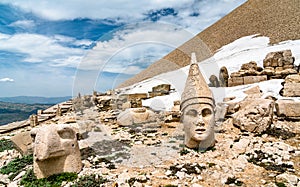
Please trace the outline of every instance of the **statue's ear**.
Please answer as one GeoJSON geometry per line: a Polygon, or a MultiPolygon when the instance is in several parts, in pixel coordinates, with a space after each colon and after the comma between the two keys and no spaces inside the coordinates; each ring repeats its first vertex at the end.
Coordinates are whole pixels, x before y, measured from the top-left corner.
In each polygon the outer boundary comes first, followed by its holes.
{"type": "Polygon", "coordinates": [[[75,132],[72,128],[68,127],[64,127],[64,128],[57,130],[57,131],[59,135],[62,139],[75,139],[77,137],[75,132]]]}

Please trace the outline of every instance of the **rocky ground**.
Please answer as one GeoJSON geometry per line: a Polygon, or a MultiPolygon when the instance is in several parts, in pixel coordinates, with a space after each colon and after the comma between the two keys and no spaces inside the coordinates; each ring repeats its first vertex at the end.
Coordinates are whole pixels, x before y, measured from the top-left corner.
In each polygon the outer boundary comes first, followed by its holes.
{"type": "MultiPolygon", "coordinates": [[[[216,135],[217,143],[212,149],[202,152],[185,148],[183,144],[183,133],[182,126],[179,122],[167,123],[160,121],[127,127],[118,127],[115,118],[119,111],[106,111],[98,112],[97,108],[93,106],[76,113],[69,113],[48,123],[62,123],[68,118],[77,117],[74,125],[78,125],[81,137],[79,143],[81,150],[83,168],[79,174],[79,178],[83,176],[93,176],[93,181],[98,181],[97,185],[102,186],[201,186],[281,186],[300,186],[300,121],[290,121],[274,118],[271,128],[260,135],[242,131],[233,125],[232,118],[228,118],[216,127],[216,135]]],[[[33,165],[28,164],[12,178],[9,174],[0,174],[0,185],[19,186],[21,181],[25,174],[33,165]]],[[[0,167],[4,166],[14,159],[22,155],[14,149],[9,150],[1,150],[0,155],[1,160],[0,167]]],[[[12,135],[22,131],[30,130],[31,126],[13,132],[1,135],[1,139],[9,139],[12,135]]],[[[62,186],[73,186],[77,181],[63,182],[62,186]]]]}

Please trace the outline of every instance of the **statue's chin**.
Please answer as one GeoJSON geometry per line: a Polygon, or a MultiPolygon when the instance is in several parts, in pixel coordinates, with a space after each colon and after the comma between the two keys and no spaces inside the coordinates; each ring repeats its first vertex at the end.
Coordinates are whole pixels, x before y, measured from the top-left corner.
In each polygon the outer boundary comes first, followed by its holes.
{"type": "Polygon", "coordinates": [[[206,133],[203,133],[199,134],[195,134],[193,137],[194,140],[198,142],[200,142],[206,140],[208,138],[208,134],[206,133]]]}

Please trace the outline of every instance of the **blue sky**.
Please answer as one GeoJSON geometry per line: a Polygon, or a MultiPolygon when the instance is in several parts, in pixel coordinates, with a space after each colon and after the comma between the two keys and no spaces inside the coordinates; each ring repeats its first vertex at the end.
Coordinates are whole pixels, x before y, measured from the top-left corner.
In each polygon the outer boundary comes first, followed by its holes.
{"type": "Polygon", "coordinates": [[[22,95],[29,96],[64,96],[77,95],[78,91],[84,94],[91,94],[92,90],[103,91],[113,88],[123,81],[139,72],[218,20],[247,0],[142,0],[138,1],[118,0],[92,0],[88,1],[82,0],[66,0],[62,1],[54,0],[43,1],[39,0],[0,0],[0,97],[18,96],[22,95]]]}

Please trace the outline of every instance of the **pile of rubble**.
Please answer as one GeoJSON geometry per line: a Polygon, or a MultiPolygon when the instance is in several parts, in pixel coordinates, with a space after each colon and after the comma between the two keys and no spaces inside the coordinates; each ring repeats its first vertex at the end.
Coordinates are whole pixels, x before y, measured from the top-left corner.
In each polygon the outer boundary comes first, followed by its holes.
{"type": "Polygon", "coordinates": [[[230,73],[230,77],[228,80],[228,87],[254,83],[268,80],[273,79],[283,79],[287,76],[292,74],[296,74],[299,72],[299,68],[294,65],[295,58],[292,55],[291,50],[285,50],[283,51],[271,52],[267,54],[263,62],[263,66],[264,68],[257,66],[257,63],[253,61],[242,65],[241,69],[237,72],[230,73]]]}

